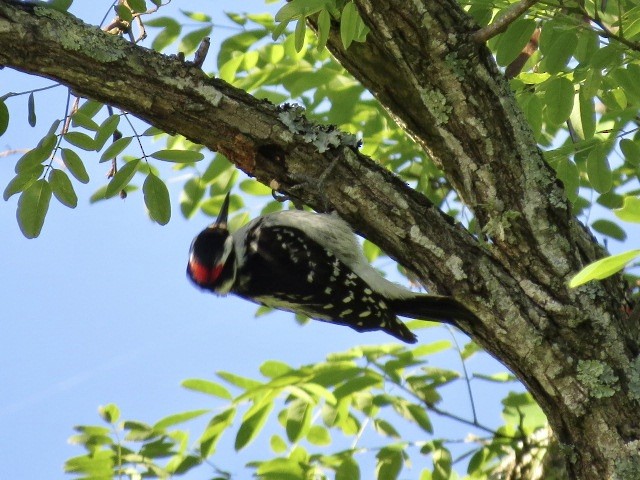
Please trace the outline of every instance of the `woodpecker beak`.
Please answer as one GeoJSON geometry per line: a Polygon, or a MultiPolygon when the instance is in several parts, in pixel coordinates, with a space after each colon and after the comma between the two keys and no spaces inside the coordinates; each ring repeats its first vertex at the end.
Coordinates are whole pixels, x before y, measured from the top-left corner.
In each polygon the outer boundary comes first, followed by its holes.
{"type": "Polygon", "coordinates": [[[220,211],[215,223],[210,227],[217,228],[227,228],[228,213],[230,197],[230,192],[228,192],[224,200],[220,211]]]}

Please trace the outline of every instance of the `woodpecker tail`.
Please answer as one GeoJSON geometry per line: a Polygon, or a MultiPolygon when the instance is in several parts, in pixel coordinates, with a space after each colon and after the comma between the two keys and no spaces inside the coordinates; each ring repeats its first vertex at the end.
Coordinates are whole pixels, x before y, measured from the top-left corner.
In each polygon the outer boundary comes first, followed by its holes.
{"type": "Polygon", "coordinates": [[[389,324],[384,325],[381,329],[385,332],[402,341],[406,343],[413,344],[417,342],[417,338],[415,334],[401,321],[396,318],[389,324]]]}
{"type": "Polygon", "coordinates": [[[457,320],[477,321],[477,317],[462,304],[451,297],[425,294],[406,298],[393,299],[391,302],[391,308],[397,315],[417,319],[434,320],[455,325],[457,320]]]}

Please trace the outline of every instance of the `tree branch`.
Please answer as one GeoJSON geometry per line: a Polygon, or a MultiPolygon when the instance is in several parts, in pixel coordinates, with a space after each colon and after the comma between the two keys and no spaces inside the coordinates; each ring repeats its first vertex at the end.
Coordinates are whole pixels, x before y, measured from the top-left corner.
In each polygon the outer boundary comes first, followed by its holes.
{"type": "Polygon", "coordinates": [[[478,43],[483,43],[503,32],[507,29],[509,25],[528,10],[532,6],[541,0],[521,0],[520,2],[513,5],[502,15],[497,18],[492,24],[486,26],[475,32],[472,36],[473,40],[478,43]]]}

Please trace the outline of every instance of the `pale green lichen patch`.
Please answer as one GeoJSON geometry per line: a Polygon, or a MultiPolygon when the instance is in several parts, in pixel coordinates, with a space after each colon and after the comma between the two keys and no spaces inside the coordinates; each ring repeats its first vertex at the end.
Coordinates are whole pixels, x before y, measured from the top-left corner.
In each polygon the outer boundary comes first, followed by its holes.
{"type": "MultiPolygon", "coordinates": [[[[94,35],[87,35],[86,25],[80,25],[78,21],[72,16],[66,13],[60,12],[52,8],[40,7],[34,7],[34,13],[36,16],[49,18],[53,21],[42,27],[50,30],[49,35],[56,37],[58,42],[62,45],[65,50],[76,51],[82,51],[93,58],[102,62],[112,62],[120,60],[126,57],[126,53],[121,48],[115,48],[110,39],[104,37],[105,34],[96,28],[94,35]]],[[[125,42],[118,37],[114,37],[120,41],[125,42]]]]}
{"type": "Polygon", "coordinates": [[[618,378],[611,367],[605,363],[595,360],[579,360],[577,368],[577,378],[580,383],[588,389],[590,396],[598,398],[612,397],[619,389],[619,385],[617,385],[618,378]]]}
{"type": "Polygon", "coordinates": [[[629,396],[636,401],[640,401],[640,354],[631,362],[629,374],[629,396]]]}
{"type": "Polygon", "coordinates": [[[640,453],[637,442],[631,442],[624,447],[629,451],[629,455],[621,458],[616,459],[613,478],[616,480],[636,480],[640,478],[640,453]]]}
{"type": "Polygon", "coordinates": [[[441,125],[447,123],[452,110],[451,105],[448,105],[446,97],[440,92],[435,90],[420,90],[420,96],[424,105],[430,112],[433,116],[437,125],[441,125]]]}
{"type": "Polygon", "coordinates": [[[285,105],[278,107],[278,117],[283,124],[287,127],[289,131],[295,134],[302,135],[304,142],[313,144],[317,149],[320,154],[332,148],[337,148],[341,146],[346,146],[354,149],[360,147],[360,142],[355,135],[338,130],[335,126],[329,125],[317,125],[307,120],[303,113],[304,109],[298,105],[285,104],[285,105]]]}

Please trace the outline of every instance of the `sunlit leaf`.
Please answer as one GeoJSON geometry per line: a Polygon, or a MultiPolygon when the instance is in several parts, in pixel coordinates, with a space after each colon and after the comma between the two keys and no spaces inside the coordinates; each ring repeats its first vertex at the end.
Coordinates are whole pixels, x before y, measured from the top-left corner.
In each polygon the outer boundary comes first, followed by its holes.
{"type": "Polygon", "coordinates": [[[269,414],[273,408],[273,402],[268,402],[259,409],[255,411],[250,415],[244,417],[239,429],[235,441],[234,447],[236,451],[240,450],[254,440],[264,425],[267,419],[269,414]]]}
{"type": "Polygon", "coordinates": [[[318,446],[326,446],[331,444],[331,437],[329,431],[324,427],[320,425],[312,425],[309,430],[306,437],[307,441],[312,444],[318,446]]]}
{"type": "Polygon", "coordinates": [[[608,277],[623,269],[631,261],[640,256],[640,249],[628,251],[599,260],[588,265],[572,278],[569,285],[572,289],[594,279],[603,279],[608,277]]]}
{"type": "Polygon", "coordinates": [[[116,405],[111,403],[104,406],[99,406],[98,411],[99,415],[103,418],[103,420],[109,423],[114,424],[119,420],[120,416],[120,410],[116,405]]]}
{"type": "Polygon", "coordinates": [[[201,416],[210,411],[207,409],[199,409],[201,410],[196,410],[179,413],[170,415],[160,420],[154,424],[152,428],[156,430],[163,430],[168,427],[183,423],[193,419],[201,416]]]}
{"type": "Polygon", "coordinates": [[[614,214],[619,218],[624,221],[635,223],[640,223],[640,198],[636,196],[624,196],[624,204],[622,208],[616,209],[614,210],[614,214]]]}
{"type": "Polygon", "coordinates": [[[229,400],[232,399],[232,396],[226,388],[219,384],[211,381],[199,379],[187,379],[180,384],[185,388],[229,400]]]}
{"type": "Polygon", "coordinates": [[[360,469],[358,463],[350,456],[346,456],[342,461],[339,466],[336,470],[335,480],[360,480],[361,476],[360,473],[360,469]]]}

